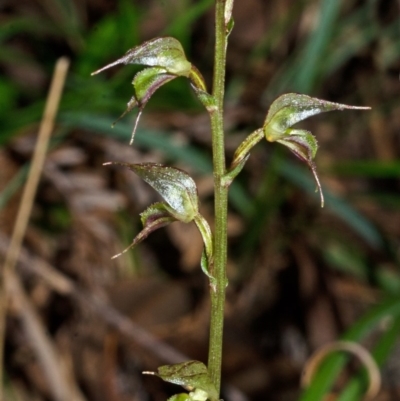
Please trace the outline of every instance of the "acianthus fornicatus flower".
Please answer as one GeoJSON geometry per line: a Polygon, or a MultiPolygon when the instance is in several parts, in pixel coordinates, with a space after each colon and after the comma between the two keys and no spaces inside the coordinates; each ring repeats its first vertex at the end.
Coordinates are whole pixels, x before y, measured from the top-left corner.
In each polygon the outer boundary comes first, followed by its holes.
{"type": "Polygon", "coordinates": [[[281,96],[272,103],[268,111],[263,127],[255,131],[244,140],[235,153],[232,164],[227,176],[232,172],[236,173],[243,167],[244,163],[248,156],[251,149],[264,137],[270,142],[278,142],[289,148],[298,158],[307,163],[313,174],[320,194],[321,202],[322,207],[324,204],[324,199],[314,160],[318,147],[316,139],[309,131],[305,130],[292,128],[294,124],[314,115],[329,111],[351,109],[366,110],[370,107],[363,107],[346,105],[327,101],[300,94],[293,93],[289,93],[281,96]]]}
{"type": "Polygon", "coordinates": [[[148,41],[127,51],[124,56],[92,73],[93,76],[105,70],[120,64],[136,64],[148,66],[134,76],[132,83],[134,88],[134,95],[127,104],[127,108],[120,118],[137,106],[139,110],[133,129],[130,144],[132,144],[138,123],[143,110],[145,106],[155,91],[168,82],[178,77],[185,77],[189,79],[191,84],[199,98],[206,107],[212,107],[212,101],[211,96],[207,94],[205,83],[203,77],[196,67],[191,64],[186,58],[182,45],[178,40],[172,37],[160,37],[148,41]]]}

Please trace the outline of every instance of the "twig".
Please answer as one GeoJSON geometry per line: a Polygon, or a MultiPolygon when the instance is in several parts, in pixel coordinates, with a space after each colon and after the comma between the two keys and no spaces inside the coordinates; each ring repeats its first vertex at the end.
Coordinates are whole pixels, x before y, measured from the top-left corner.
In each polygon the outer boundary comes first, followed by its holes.
{"type": "MultiPolygon", "coordinates": [[[[160,341],[150,333],[115,309],[106,301],[98,297],[86,293],[82,290],[78,288],[72,280],[66,277],[45,261],[35,257],[22,250],[19,256],[19,262],[24,270],[39,276],[54,290],[59,293],[70,296],[86,308],[89,308],[104,321],[111,326],[127,337],[133,339],[137,344],[145,349],[150,351],[159,358],[168,363],[177,363],[189,359],[185,355],[181,353],[174,348],[160,341]]],[[[0,255],[6,247],[7,242],[4,236],[0,232],[0,255]]]]}
{"type": "Polygon", "coordinates": [[[17,275],[13,272],[9,272],[7,279],[7,291],[9,295],[13,300],[13,304],[17,309],[20,318],[27,338],[39,361],[42,367],[44,375],[47,379],[48,385],[53,398],[57,401],[82,401],[83,398],[77,388],[70,383],[57,355],[57,353],[37,313],[25,292],[17,275]]]}
{"type": "Polygon", "coordinates": [[[332,343],[327,344],[316,351],[307,362],[304,368],[302,376],[302,387],[308,387],[324,359],[334,352],[343,351],[350,353],[358,357],[368,372],[369,378],[369,384],[363,399],[368,400],[374,399],[377,395],[381,386],[381,377],[378,365],[369,352],[364,347],[357,343],[349,341],[337,341],[332,343]]]}
{"type": "MultiPolygon", "coordinates": [[[[167,344],[159,340],[146,330],[122,314],[112,306],[105,300],[97,298],[91,294],[87,294],[82,290],[69,278],[58,271],[44,260],[34,256],[23,250],[22,250],[19,256],[19,265],[25,272],[39,276],[55,291],[64,295],[68,295],[73,299],[85,307],[90,309],[105,322],[122,334],[133,341],[148,352],[150,352],[164,362],[169,364],[181,362],[189,359],[188,357],[167,344]]],[[[224,390],[230,400],[235,401],[247,401],[246,396],[239,390],[233,386],[227,385],[224,390]]],[[[4,252],[7,248],[7,239],[0,231],[0,254],[4,252]]]]}
{"type": "Polygon", "coordinates": [[[42,120],[40,126],[36,145],[28,178],[24,189],[11,240],[0,277],[0,400],[3,400],[3,374],[4,346],[6,323],[6,315],[8,298],[7,289],[7,282],[8,278],[12,273],[21,248],[22,241],[25,234],[37,188],[49,142],[50,136],[54,126],[54,122],[66,77],[69,64],[69,60],[65,58],[60,58],[57,62],[48,95],[42,120]]]}

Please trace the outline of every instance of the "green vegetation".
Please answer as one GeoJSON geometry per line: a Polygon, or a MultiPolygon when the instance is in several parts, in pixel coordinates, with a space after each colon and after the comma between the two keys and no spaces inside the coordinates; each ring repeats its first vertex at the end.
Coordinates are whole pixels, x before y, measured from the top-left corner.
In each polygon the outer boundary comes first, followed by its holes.
{"type": "MultiPolygon", "coordinates": [[[[29,142],[41,118],[49,77],[57,57],[67,54],[72,62],[50,154],[54,164],[45,174],[32,219],[32,232],[27,238],[26,248],[73,279],[87,291],[145,277],[157,276],[172,284],[178,281],[196,302],[188,317],[212,294],[212,336],[208,367],[213,386],[205,378],[201,365],[201,384],[179,383],[198,389],[189,396],[196,401],[219,392],[221,363],[225,383],[244,388],[251,399],[323,400],[348,361],[341,355],[332,355],[322,364],[310,386],[299,393],[299,376],[306,359],[300,356],[301,367],[285,348],[289,326],[302,337],[295,346],[307,348],[307,355],[328,338],[365,343],[379,366],[387,366],[400,329],[399,196],[398,96],[393,88],[398,84],[400,45],[398,39],[398,10],[393,1],[388,12],[378,0],[364,2],[300,1],[295,4],[254,2],[254,11],[243,10],[236,0],[233,15],[236,23],[229,37],[224,100],[224,41],[231,22],[222,21],[223,2],[216,1],[219,34],[215,75],[212,85],[214,1],[165,0],[147,3],[119,0],[114,7],[102,2],[97,11],[89,5],[58,0],[28,11],[13,4],[0,27],[2,77],[0,81],[0,147],[2,233],[9,234],[13,225],[6,219],[26,178],[32,146],[29,142]],[[143,68],[139,66],[116,67],[90,79],[89,74],[154,36],[173,37],[181,43],[184,56],[203,73],[204,79],[191,76],[184,61],[180,70],[158,70],[158,64],[137,79],[136,88],[143,90],[137,101],[142,114],[131,149],[128,145],[137,113],[135,109],[111,127],[132,95],[131,78],[143,68]],[[301,122],[285,137],[290,112],[276,123],[285,128],[277,137],[266,114],[270,106],[284,93],[299,92],[335,103],[372,106],[372,112],[330,113],[301,122]],[[194,199],[192,183],[186,175],[172,175],[178,189],[183,187],[191,208],[174,209],[173,200],[161,192],[163,203],[120,169],[100,166],[109,160],[127,164],[151,185],[157,180],[139,167],[150,161],[188,171],[199,189],[200,202],[194,199]],[[198,225],[206,244],[201,267],[211,280],[208,289],[203,275],[174,255],[170,264],[158,253],[184,254],[176,234],[170,226],[154,233],[139,247],[112,262],[107,259],[130,244],[131,238],[143,239],[152,231],[176,220],[198,225]],[[284,144],[318,173],[326,205],[322,210],[310,170],[283,147],[265,142],[264,138],[284,144]],[[225,273],[229,280],[226,345],[228,363],[221,359],[223,299],[225,295],[225,273]],[[265,373],[265,384],[248,389],[243,372],[265,373]],[[51,176],[54,172],[82,186],[69,192],[51,176]],[[214,194],[200,186],[215,171],[215,219],[212,215],[214,194]],[[199,218],[204,213],[220,246],[207,245],[209,230],[199,218]],[[235,342],[235,330],[243,337],[244,354],[255,355],[246,360],[235,342]],[[274,363],[288,363],[296,374],[274,370],[274,363]],[[99,178],[90,197],[90,184],[85,185],[84,174],[99,178]],[[97,267],[92,288],[84,270],[97,267]],[[322,305],[321,334],[315,305],[322,305]],[[211,137],[204,106],[208,109],[214,133],[211,137]],[[76,245],[73,235],[82,235],[81,249],[76,245]],[[57,151],[71,151],[65,160],[57,151]],[[39,232],[40,246],[31,238],[39,232]],[[155,87],[147,84],[153,79],[160,79],[155,87]],[[94,203],[103,196],[109,204],[94,203]],[[138,215],[142,211],[143,232],[138,215]]],[[[208,321],[204,316],[196,329],[192,350],[171,325],[168,332],[174,346],[181,346],[194,359],[206,360],[204,329],[208,321]]],[[[346,385],[339,384],[340,400],[362,400],[369,378],[362,369],[347,374],[346,385]]],[[[70,323],[51,308],[51,296],[37,306],[56,345],[56,335],[70,323]]],[[[15,383],[14,352],[19,346],[10,339],[12,346],[5,362],[8,394],[20,391],[15,383]]],[[[83,393],[88,400],[96,398],[89,390],[89,378],[77,370],[77,382],[85,383],[83,393]]],[[[25,391],[45,398],[34,379],[28,377],[25,391]]],[[[21,273],[34,304],[36,281],[21,273]]],[[[161,364],[146,365],[141,370],[150,370],[161,364]]],[[[55,298],[60,296],[55,289],[47,289],[55,298]]],[[[145,387],[158,386],[153,378],[145,387]]],[[[11,326],[8,337],[19,329],[11,326]]],[[[199,243],[195,233],[191,245],[199,243]]],[[[390,387],[380,390],[390,395],[390,387]]],[[[166,396],[168,390],[156,388],[166,396]]]]}

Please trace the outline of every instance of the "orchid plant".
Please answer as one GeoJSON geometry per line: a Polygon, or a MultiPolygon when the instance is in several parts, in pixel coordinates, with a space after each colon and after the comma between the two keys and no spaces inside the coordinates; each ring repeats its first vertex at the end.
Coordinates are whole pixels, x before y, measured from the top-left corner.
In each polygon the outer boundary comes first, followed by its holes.
{"type": "Polygon", "coordinates": [[[368,107],[350,106],[313,98],[303,94],[290,93],[281,95],[270,105],[263,126],[251,133],[239,146],[234,154],[232,164],[227,168],[225,159],[223,119],[224,88],[227,39],[233,27],[232,10],[234,0],[215,0],[215,59],[212,91],[208,91],[204,78],[197,68],[186,57],[182,45],[174,37],[161,37],[153,39],[131,49],[119,59],[94,72],[93,75],[120,64],[138,64],[146,67],[135,75],[132,82],[134,93],[121,117],[137,106],[139,110],[134,126],[130,143],[132,145],[140,117],[148,101],[158,88],[178,77],[185,77],[210,116],[212,139],[215,215],[215,228],[213,233],[207,221],[199,212],[199,201],[195,182],[187,173],[176,168],[152,163],[133,164],[114,162],[104,163],[124,166],[130,169],[157,191],[164,201],[149,206],[141,215],[143,229],[134,239],[129,247],[115,257],[137,245],[155,230],[177,221],[186,223],[195,222],[202,236],[205,247],[199,264],[210,282],[211,309],[209,354],[207,366],[197,360],[159,367],[157,372],[147,372],[158,376],[162,379],[182,386],[189,391],[171,396],[170,401],[217,401],[220,395],[223,323],[225,292],[228,283],[226,275],[227,247],[227,196],[230,185],[243,168],[253,147],[264,138],[269,142],[277,142],[285,146],[308,165],[315,179],[322,207],[324,199],[314,160],[318,147],[316,139],[311,132],[292,127],[297,123],[307,118],[327,111],[351,109],[368,109],[368,107]]]}

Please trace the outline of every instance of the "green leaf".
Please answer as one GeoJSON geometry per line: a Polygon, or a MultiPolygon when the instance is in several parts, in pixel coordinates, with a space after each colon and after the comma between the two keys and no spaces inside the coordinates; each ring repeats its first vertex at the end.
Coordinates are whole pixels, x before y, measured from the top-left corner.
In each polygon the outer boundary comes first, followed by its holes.
{"type": "MultiPolygon", "coordinates": [[[[303,92],[308,92],[315,88],[317,83],[321,81],[323,72],[321,69],[325,59],[329,57],[329,50],[337,48],[333,45],[329,46],[331,43],[333,35],[335,29],[342,24],[342,20],[338,21],[341,8],[343,5],[340,1],[320,0],[317,20],[318,24],[309,34],[304,50],[302,50],[302,56],[297,66],[297,72],[294,78],[294,89],[303,92]]],[[[350,35],[352,37],[357,35],[350,35]]]]}
{"type": "MultiPolygon", "coordinates": [[[[188,361],[182,363],[171,365],[166,365],[159,367],[157,373],[153,372],[142,372],[146,374],[153,374],[158,376],[165,381],[183,386],[189,390],[198,390],[205,392],[210,400],[218,400],[218,393],[209,375],[207,367],[201,361],[188,361]]],[[[195,394],[191,393],[191,400],[200,400],[195,394]]],[[[204,399],[202,395],[200,399],[204,399]]]]}
{"type": "MultiPolygon", "coordinates": [[[[388,327],[386,332],[382,334],[382,335],[378,342],[373,349],[372,355],[380,367],[383,366],[386,361],[390,358],[390,354],[398,341],[400,330],[400,320],[398,316],[389,323],[390,327],[388,327]]],[[[366,398],[362,390],[365,386],[366,379],[364,372],[360,372],[360,374],[351,380],[339,396],[338,401],[350,401],[363,400],[366,398]]]]}
{"type": "Polygon", "coordinates": [[[144,65],[164,68],[169,73],[178,76],[183,76],[188,77],[191,69],[191,63],[186,58],[183,48],[178,40],[172,37],[163,37],[152,39],[127,51],[125,55],[119,59],[92,73],[94,75],[114,66],[120,64],[140,64],[144,65]]]}
{"type": "Polygon", "coordinates": [[[166,204],[159,202],[161,203],[156,203],[148,207],[145,211],[141,213],[141,220],[143,224],[144,228],[133,240],[131,244],[127,248],[121,252],[113,256],[112,259],[114,259],[131,249],[147,238],[148,235],[154,231],[171,223],[177,221],[170,213],[166,204]]]}
{"type": "Polygon", "coordinates": [[[111,164],[125,166],[134,172],[157,191],[163,198],[166,202],[165,207],[176,220],[187,223],[193,220],[198,213],[198,197],[196,184],[188,174],[179,169],[165,166],[159,164],[151,163],[133,164],[118,162],[109,162],[104,165],[111,164]]]}
{"type": "MultiPolygon", "coordinates": [[[[327,206],[334,213],[346,224],[354,230],[359,235],[371,246],[375,249],[381,249],[384,245],[382,236],[377,228],[373,224],[357,211],[345,200],[338,197],[327,190],[326,197],[326,202],[327,206]]],[[[293,163],[288,160],[278,159],[280,160],[271,166],[281,175],[303,190],[310,194],[313,194],[313,184],[304,170],[296,167],[293,163]]]]}
{"type": "MultiPolygon", "coordinates": [[[[393,345],[398,337],[400,327],[399,323],[400,309],[400,298],[397,296],[383,301],[367,312],[365,316],[356,322],[341,338],[348,341],[360,341],[374,329],[380,326],[383,321],[388,321],[388,318],[395,319],[392,326],[396,333],[390,332],[391,328],[388,329],[388,335],[392,338],[388,342],[388,337],[384,334],[374,350],[373,355],[380,365],[386,358],[389,350],[383,350],[384,346],[393,345]]],[[[345,356],[341,355],[333,355],[321,366],[309,387],[303,393],[300,398],[300,401],[322,401],[325,395],[333,385],[343,367],[347,360],[345,356]]]]}
{"type": "Polygon", "coordinates": [[[341,176],[355,176],[371,178],[396,178],[400,177],[400,161],[396,160],[350,160],[348,161],[339,161],[331,166],[330,171],[341,176]]]}
{"type": "Polygon", "coordinates": [[[339,352],[344,352],[354,355],[362,363],[363,367],[362,372],[367,373],[369,385],[364,387],[364,398],[370,400],[374,399],[379,391],[381,384],[381,377],[377,363],[368,350],[356,342],[352,341],[345,341],[341,340],[326,344],[318,349],[307,362],[302,375],[302,382],[305,387],[308,387],[319,370],[327,360],[339,352]]]}
{"type": "Polygon", "coordinates": [[[184,46],[186,48],[191,45],[191,38],[195,25],[200,19],[214,4],[215,0],[198,0],[195,2],[190,2],[187,0],[171,4],[172,7],[164,10],[168,12],[169,23],[162,32],[164,34],[173,36],[179,39],[184,46]],[[175,11],[179,10],[179,12],[175,11]]]}

